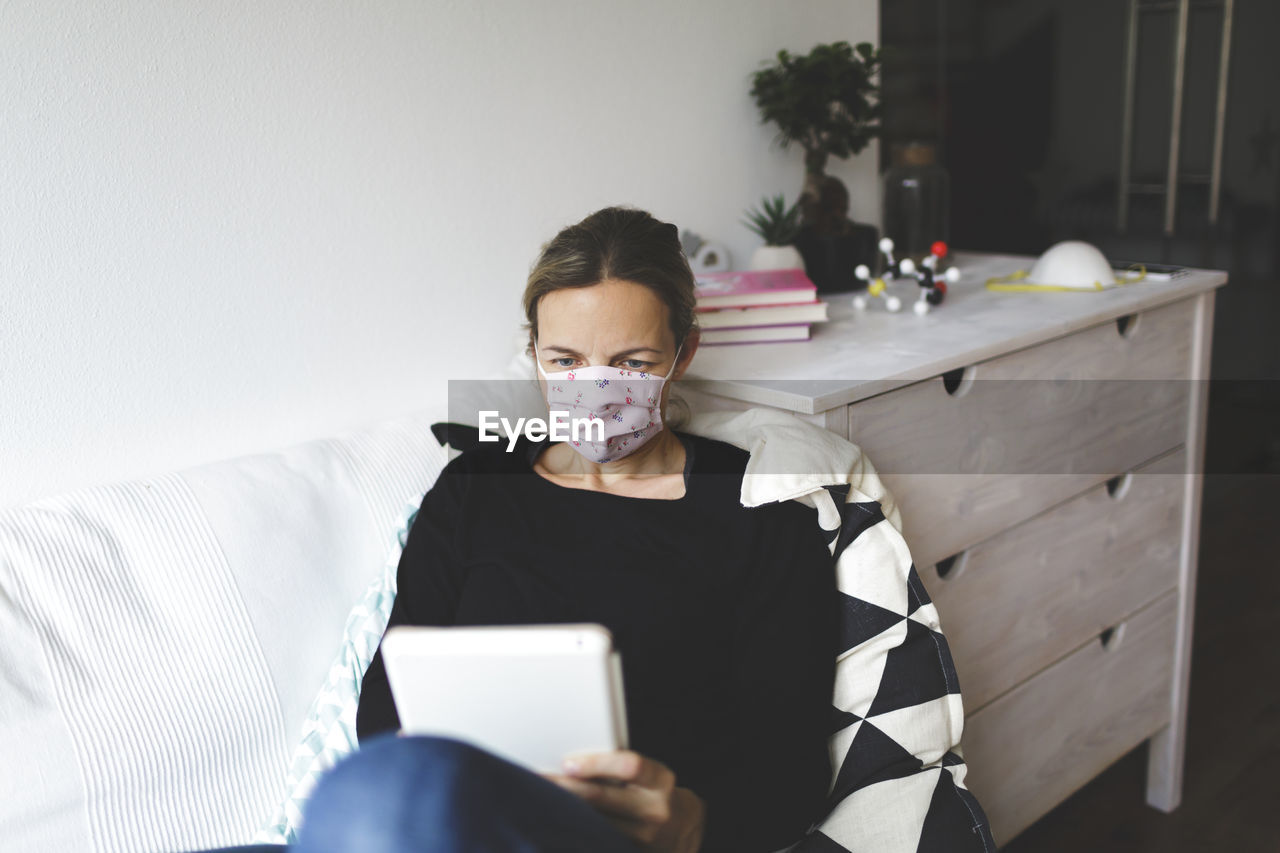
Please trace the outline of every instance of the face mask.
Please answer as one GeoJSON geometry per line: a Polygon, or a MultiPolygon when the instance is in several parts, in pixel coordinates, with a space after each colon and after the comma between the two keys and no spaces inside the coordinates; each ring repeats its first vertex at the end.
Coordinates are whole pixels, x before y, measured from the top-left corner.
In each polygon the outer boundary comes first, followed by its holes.
{"type": "Polygon", "coordinates": [[[662,389],[678,361],[680,348],[666,377],[657,377],[645,372],[607,366],[590,366],[547,374],[542,367],[535,342],[535,362],[539,371],[547,381],[546,399],[550,413],[566,412],[571,446],[591,462],[602,463],[614,461],[634,452],[663,428],[660,405],[662,389]],[[592,422],[593,417],[603,422],[603,440],[600,427],[592,422]]]}

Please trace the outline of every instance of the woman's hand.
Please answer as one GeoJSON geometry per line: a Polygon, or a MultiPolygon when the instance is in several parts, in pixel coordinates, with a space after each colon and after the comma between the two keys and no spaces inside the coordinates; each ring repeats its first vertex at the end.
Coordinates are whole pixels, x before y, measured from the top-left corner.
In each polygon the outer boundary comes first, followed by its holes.
{"type": "Polygon", "coordinates": [[[696,853],[701,843],[705,818],[705,805],[699,796],[687,788],[675,787],[676,776],[665,764],[628,750],[576,754],[566,759],[563,774],[547,773],[540,774],[582,797],[624,833],[640,842],[643,850],[653,853],[696,853]]]}

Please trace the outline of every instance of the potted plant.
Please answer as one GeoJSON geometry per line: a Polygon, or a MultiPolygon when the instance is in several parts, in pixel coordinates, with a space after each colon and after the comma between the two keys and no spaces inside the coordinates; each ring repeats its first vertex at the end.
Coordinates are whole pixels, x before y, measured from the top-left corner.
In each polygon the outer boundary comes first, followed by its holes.
{"type": "Polygon", "coordinates": [[[762,200],[761,209],[752,208],[745,211],[747,218],[743,223],[749,228],[766,242],[753,253],[750,265],[753,270],[804,268],[803,258],[793,244],[799,229],[799,200],[787,209],[784,194],[779,194],[771,199],[766,197],[762,200]]]}
{"type": "Polygon", "coordinates": [[[764,121],[779,125],[777,141],[784,149],[794,142],[804,149],[805,178],[800,199],[801,223],[794,241],[803,258],[807,273],[823,291],[850,290],[862,286],[852,272],[861,262],[875,268],[878,236],[874,227],[855,223],[848,219],[848,193],[842,181],[824,172],[829,158],[857,156],[880,132],[879,86],[873,81],[881,66],[881,52],[865,41],[854,47],[845,41],[816,45],[808,55],[794,55],[780,49],[775,62],[753,74],[751,93],[764,121]]]}

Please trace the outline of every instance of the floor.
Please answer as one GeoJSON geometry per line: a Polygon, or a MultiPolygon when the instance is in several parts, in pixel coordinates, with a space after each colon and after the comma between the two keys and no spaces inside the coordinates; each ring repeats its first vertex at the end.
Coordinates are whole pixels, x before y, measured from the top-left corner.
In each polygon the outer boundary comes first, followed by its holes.
{"type": "Polygon", "coordinates": [[[1145,745],[1141,745],[1001,849],[1009,853],[1051,853],[1086,850],[1096,853],[1116,851],[1226,851],[1241,853],[1280,851],[1280,613],[1280,392],[1280,380],[1258,383],[1216,383],[1212,386],[1191,678],[1186,768],[1182,806],[1168,815],[1146,806],[1144,801],[1145,745]]]}

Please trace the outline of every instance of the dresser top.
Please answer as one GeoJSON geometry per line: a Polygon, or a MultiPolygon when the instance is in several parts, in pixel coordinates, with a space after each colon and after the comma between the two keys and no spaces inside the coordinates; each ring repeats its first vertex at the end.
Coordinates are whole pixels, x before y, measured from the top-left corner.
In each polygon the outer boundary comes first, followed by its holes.
{"type": "Polygon", "coordinates": [[[904,303],[899,313],[887,312],[882,299],[872,299],[862,312],[852,308],[852,293],[823,295],[829,306],[829,322],[813,324],[811,340],[804,342],[750,344],[700,347],[681,383],[704,392],[806,414],[817,413],[1126,315],[1180,300],[1225,284],[1228,276],[1224,271],[1198,270],[1172,281],[1145,280],[1101,291],[1075,292],[999,292],[985,289],[986,280],[1031,268],[1036,257],[956,252],[951,262],[961,269],[961,281],[948,285],[947,299],[922,317],[911,310],[919,291],[914,279],[903,279],[890,287],[904,303]]]}

